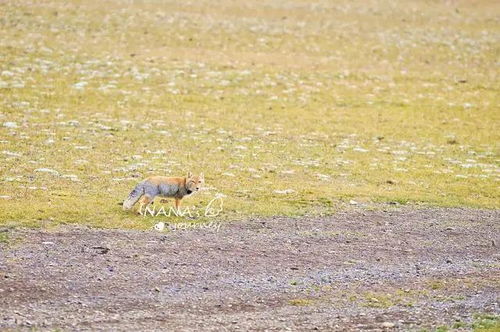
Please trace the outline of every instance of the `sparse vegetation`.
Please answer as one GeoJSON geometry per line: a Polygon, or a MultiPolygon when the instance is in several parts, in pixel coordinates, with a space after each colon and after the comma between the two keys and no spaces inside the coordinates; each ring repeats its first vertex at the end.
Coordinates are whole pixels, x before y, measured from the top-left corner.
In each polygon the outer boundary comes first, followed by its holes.
{"type": "Polygon", "coordinates": [[[46,227],[67,223],[81,223],[102,227],[147,228],[155,221],[122,212],[118,204],[140,178],[155,174],[175,175],[205,171],[208,190],[185,203],[203,206],[217,193],[225,194],[223,219],[236,219],[256,216],[330,213],[352,200],[365,206],[382,202],[498,208],[499,83],[497,79],[498,27],[495,17],[499,5],[492,1],[465,2],[378,1],[370,4],[349,1],[325,2],[281,1],[273,4],[199,1],[192,3],[171,2],[65,1],[1,1],[0,78],[1,224],[46,227]]]}
{"type": "Polygon", "coordinates": [[[441,289],[445,287],[445,282],[439,280],[435,280],[430,282],[429,283],[429,288],[433,290],[437,290],[441,289]]]}
{"type": "Polygon", "coordinates": [[[9,236],[8,233],[0,229],[0,244],[7,244],[9,240],[9,236]]]}
{"type": "Polygon", "coordinates": [[[378,294],[370,292],[371,293],[366,294],[365,297],[365,301],[364,305],[368,307],[381,308],[389,308],[395,305],[390,295],[391,294],[382,294],[378,293],[378,294]]]}
{"type": "Polygon", "coordinates": [[[483,313],[479,313],[474,315],[472,323],[470,323],[459,321],[452,324],[451,327],[445,326],[441,326],[437,327],[435,331],[450,331],[450,329],[455,330],[470,330],[476,332],[495,332],[500,330],[500,318],[498,315],[483,313]]]}
{"type": "Polygon", "coordinates": [[[467,327],[467,324],[463,322],[459,321],[458,321],[456,322],[452,325],[453,330],[454,329],[463,329],[467,327]]]}
{"type": "Polygon", "coordinates": [[[481,314],[476,314],[472,326],[473,331],[478,332],[492,332],[499,331],[500,329],[500,316],[496,314],[489,314],[483,313],[481,314]]]}
{"type": "Polygon", "coordinates": [[[296,306],[307,306],[312,304],[313,302],[312,300],[308,299],[293,299],[289,301],[289,304],[296,306]]]}
{"type": "Polygon", "coordinates": [[[389,291],[385,293],[379,292],[368,292],[364,294],[364,298],[360,305],[365,307],[380,308],[384,309],[396,306],[413,307],[416,302],[421,299],[426,297],[425,291],[419,290],[415,290],[411,289],[401,290],[389,291]]]}
{"type": "Polygon", "coordinates": [[[354,1],[350,0],[196,1],[2,0],[0,8],[0,330],[341,330],[500,331],[497,293],[500,288],[498,252],[500,159],[499,0],[398,0],[354,1]],[[157,216],[142,216],[122,210],[121,203],[138,181],[152,175],[177,176],[205,172],[206,188],[183,201],[185,216],[171,216],[172,201],[157,199],[154,206],[157,216]],[[90,226],[58,227],[69,223],[90,226]]]}

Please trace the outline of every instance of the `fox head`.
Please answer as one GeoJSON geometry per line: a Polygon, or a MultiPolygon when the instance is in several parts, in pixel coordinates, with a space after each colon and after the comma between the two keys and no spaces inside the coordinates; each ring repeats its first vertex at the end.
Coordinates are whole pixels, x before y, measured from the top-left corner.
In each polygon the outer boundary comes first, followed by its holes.
{"type": "Polygon", "coordinates": [[[202,173],[198,176],[194,176],[190,171],[187,175],[186,180],[186,189],[188,193],[189,194],[200,190],[204,182],[204,174],[202,173]]]}

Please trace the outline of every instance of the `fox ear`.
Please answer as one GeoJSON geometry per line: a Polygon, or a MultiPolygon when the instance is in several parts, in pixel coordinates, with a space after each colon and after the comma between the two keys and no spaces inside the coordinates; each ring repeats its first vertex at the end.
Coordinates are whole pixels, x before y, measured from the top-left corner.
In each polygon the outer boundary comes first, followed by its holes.
{"type": "Polygon", "coordinates": [[[203,179],[204,179],[204,173],[200,173],[200,178],[203,179]]]}
{"type": "Polygon", "coordinates": [[[191,178],[192,177],[192,173],[190,172],[188,172],[187,177],[187,178],[191,178]]]}

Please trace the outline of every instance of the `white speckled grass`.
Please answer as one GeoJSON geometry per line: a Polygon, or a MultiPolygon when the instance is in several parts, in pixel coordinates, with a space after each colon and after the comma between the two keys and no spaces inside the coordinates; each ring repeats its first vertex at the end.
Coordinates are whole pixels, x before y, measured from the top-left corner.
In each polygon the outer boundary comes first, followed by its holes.
{"type": "Polygon", "coordinates": [[[269,5],[243,2],[181,4],[137,2],[124,8],[119,1],[45,2],[35,5],[21,1],[0,3],[5,20],[1,21],[0,102],[0,182],[0,224],[50,227],[62,223],[82,223],[102,227],[149,228],[159,220],[125,214],[119,205],[140,178],[160,174],[178,176],[189,171],[206,173],[207,190],[185,200],[186,205],[202,206],[218,194],[225,195],[222,219],[238,219],[258,216],[330,213],[353,200],[358,207],[373,207],[381,202],[498,208],[499,166],[498,162],[499,122],[496,56],[498,42],[494,22],[495,4],[486,1],[476,5],[463,1],[452,5],[380,1],[356,4],[349,1],[308,3],[284,1],[269,5]]]}

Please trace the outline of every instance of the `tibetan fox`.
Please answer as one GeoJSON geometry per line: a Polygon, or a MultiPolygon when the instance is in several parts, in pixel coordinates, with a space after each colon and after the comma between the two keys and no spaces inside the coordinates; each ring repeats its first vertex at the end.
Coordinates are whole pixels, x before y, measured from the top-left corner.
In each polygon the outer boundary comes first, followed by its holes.
{"type": "Polygon", "coordinates": [[[142,206],[146,206],[154,201],[155,196],[166,197],[171,197],[175,198],[175,206],[178,211],[183,197],[199,191],[204,181],[204,176],[202,172],[199,176],[193,176],[190,171],[186,177],[175,177],[153,176],[146,179],[139,183],[130,193],[123,203],[123,210],[130,210],[139,199],[142,206]]]}

